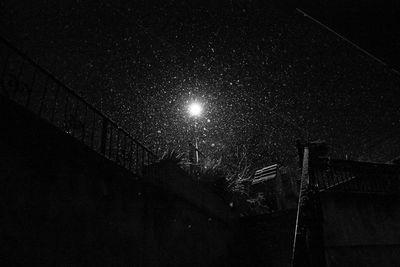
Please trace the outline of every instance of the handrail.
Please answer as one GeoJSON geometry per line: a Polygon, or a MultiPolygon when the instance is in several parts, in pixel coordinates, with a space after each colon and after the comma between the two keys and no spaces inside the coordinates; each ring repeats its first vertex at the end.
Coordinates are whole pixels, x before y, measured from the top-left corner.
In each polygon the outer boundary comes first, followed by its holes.
{"type": "Polygon", "coordinates": [[[313,174],[314,178],[313,182],[320,192],[327,191],[361,193],[369,193],[390,194],[398,192],[398,185],[397,178],[400,171],[399,167],[395,165],[352,161],[329,159],[320,159],[314,161],[313,174]]]}
{"type": "Polygon", "coordinates": [[[143,175],[145,166],[155,162],[158,158],[151,151],[137,140],[128,132],[88,102],[44,68],[16,48],[7,40],[0,36],[0,76],[0,94],[9,99],[27,108],[43,119],[48,121],[68,134],[74,137],[95,151],[139,176],[143,175]]]}

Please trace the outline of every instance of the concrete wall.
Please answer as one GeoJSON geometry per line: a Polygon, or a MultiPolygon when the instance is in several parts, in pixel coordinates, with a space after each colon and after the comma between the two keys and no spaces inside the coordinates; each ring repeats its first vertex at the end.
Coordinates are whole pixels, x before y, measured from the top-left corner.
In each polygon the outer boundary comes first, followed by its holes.
{"type": "Polygon", "coordinates": [[[383,195],[360,193],[342,193],[326,192],[321,194],[321,200],[323,212],[324,244],[325,242],[327,266],[361,266],[365,267],[370,266],[400,266],[400,196],[396,195],[383,195]]]}
{"type": "Polygon", "coordinates": [[[2,126],[0,133],[0,265],[5,266],[220,266],[224,264],[228,248],[230,208],[216,196],[204,189],[197,183],[178,170],[173,171],[166,169],[162,171],[162,176],[155,179],[139,179],[82,145],[78,141],[21,109],[1,99],[0,108],[0,122],[2,126]],[[164,181],[158,184],[156,180],[164,181]]]}

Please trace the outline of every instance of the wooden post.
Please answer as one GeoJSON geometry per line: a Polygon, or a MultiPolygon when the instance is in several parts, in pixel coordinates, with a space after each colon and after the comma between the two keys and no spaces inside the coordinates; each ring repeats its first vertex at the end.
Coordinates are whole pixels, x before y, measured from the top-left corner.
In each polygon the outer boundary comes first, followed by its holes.
{"type": "Polygon", "coordinates": [[[313,175],[311,171],[313,161],[317,160],[318,156],[327,149],[324,143],[314,143],[304,146],[304,152],[302,156],[302,172],[296,222],[295,236],[294,241],[292,259],[292,267],[321,267],[326,266],[324,251],[322,215],[322,209],[320,204],[318,188],[314,186],[314,184],[311,179],[313,175]],[[313,145],[312,150],[310,153],[310,145],[313,145]]]}
{"type": "Polygon", "coordinates": [[[307,205],[307,200],[309,188],[309,146],[304,147],[301,179],[300,188],[299,198],[297,212],[295,233],[293,249],[292,262],[293,267],[303,267],[309,266],[310,261],[307,254],[306,243],[306,228],[304,224],[305,214],[305,209],[307,205]]]}

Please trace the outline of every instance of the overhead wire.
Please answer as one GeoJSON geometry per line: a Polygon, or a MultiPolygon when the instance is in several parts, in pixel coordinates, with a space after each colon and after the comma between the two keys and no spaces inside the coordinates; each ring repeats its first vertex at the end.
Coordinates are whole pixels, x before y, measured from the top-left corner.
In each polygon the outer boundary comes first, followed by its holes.
{"type": "Polygon", "coordinates": [[[332,33],[350,45],[369,57],[380,64],[384,67],[388,69],[393,73],[399,77],[400,77],[400,72],[395,69],[390,67],[387,63],[372,54],[352,41],[345,37],[326,25],[321,22],[308,14],[302,10],[298,8],[295,9],[304,16],[320,26],[326,30],[332,33]]]}

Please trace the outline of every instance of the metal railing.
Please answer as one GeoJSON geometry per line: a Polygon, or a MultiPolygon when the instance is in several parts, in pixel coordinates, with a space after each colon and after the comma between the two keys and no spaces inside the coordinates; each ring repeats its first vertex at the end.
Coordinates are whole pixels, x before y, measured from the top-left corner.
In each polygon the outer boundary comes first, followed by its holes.
{"type": "Polygon", "coordinates": [[[146,166],[155,162],[157,158],[153,153],[110,119],[61,82],[54,76],[16,48],[8,41],[0,37],[0,94],[5,97],[25,107],[39,116],[80,141],[98,153],[137,175],[142,176],[146,166]]]}
{"type": "Polygon", "coordinates": [[[399,168],[393,165],[346,161],[347,160],[321,160],[320,162],[313,165],[312,178],[312,184],[317,187],[319,191],[323,191],[327,190],[332,191],[353,192],[376,193],[394,193],[398,191],[399,168]]]}

